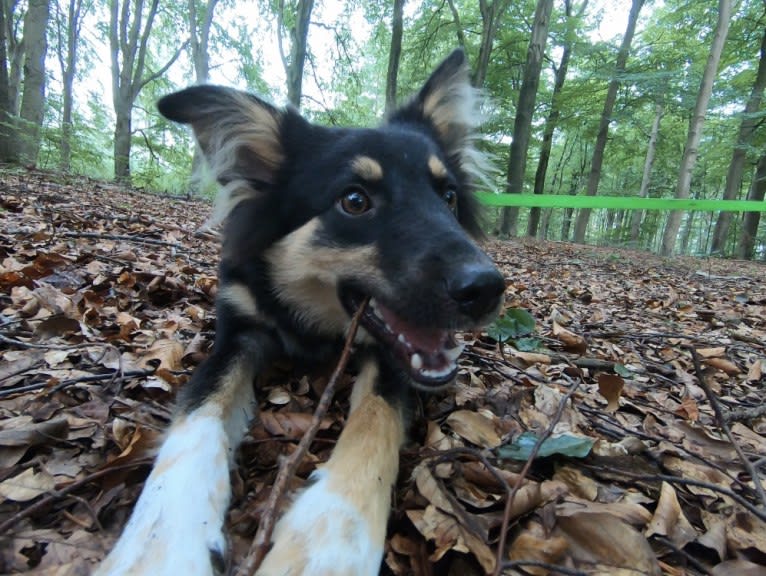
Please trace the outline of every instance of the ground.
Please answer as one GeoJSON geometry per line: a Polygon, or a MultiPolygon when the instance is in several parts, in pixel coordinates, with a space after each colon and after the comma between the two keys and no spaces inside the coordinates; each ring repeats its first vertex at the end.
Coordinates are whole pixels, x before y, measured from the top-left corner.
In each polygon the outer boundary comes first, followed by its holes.
{"type": "MultiPolygon", "coordinates": [[[[535,241],[491,242],[486,246],[508,279],[505,319],[488,332],[463,334],[467,346],[456,386],[447,393],[423,398],[402,457],[382,574],[561,574],[765,574],[766,570],[766,418],[763,400],[766,383],[766,265],[748,262],[683,258],[664,259],[643,252],[535,241]]],[[[0,180],[0,573],[86,574],[107,551],[128,516],[150,467],[152,449],[171,416],[173,397],[206,354],[213,340],[218,235],[204,225],[211,211],[209,204],[162,197],[98,182],[43,173],[3,171],[0,180]]],[[[258,389],[262,412],[242,446],[233,478],[234,501],[227,521],[235,567],[246,558],[279,466],[279,456],[294,451],[337,359],[328,359],[328,366],[305,375],[280,365],[261,377],[258,389]]],[[[349,377],[344,378],[318,435],[291,485],[298,488],[316,464],[327,458],[342,427],[348,403],[349,377]]]]}

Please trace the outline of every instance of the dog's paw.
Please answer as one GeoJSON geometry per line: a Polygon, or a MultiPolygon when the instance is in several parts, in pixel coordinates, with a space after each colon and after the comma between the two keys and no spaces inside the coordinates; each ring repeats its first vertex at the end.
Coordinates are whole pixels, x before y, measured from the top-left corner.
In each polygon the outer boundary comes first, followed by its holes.
{"type": "Polygon", "coordinates": [[[226,542],[223,532],[223,524],[230,497],[228,442],[220,419],[193,414],[174,424],[160,450],[155,465],[121,537],[112,551],[96,572],[97,576],[120,576],[124,575],[147,576],[212,576],[224,573],[226,566],[226,542]]]}

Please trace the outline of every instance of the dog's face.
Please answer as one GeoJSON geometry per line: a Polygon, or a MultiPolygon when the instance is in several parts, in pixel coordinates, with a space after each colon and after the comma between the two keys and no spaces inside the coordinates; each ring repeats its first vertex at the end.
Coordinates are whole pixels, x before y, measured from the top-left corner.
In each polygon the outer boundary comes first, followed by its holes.
{"type": "Polygon", "coordinates": [[[196,136],[228,198],[228,219],[225,232],[224,267],[236,273],[265,314],[286,318],[289,329],[336,337],[347,329],[350,317],[369,297],[369,303],[360,320],[368,338],[378,343],[420,386],[434,388],[453,380],[461,347],[454,340],[454,330],[485,325],[499,309],[504,288],[503,277],[469,235],[480,233],[469,179],[475,156],[470,140],[474,126],[471,89],[463,52],[454,52],[433,74],[418,95],[377,129],[334,129],[310,124],[292,110],[280,111],[250,95],[220,87],[198,86],[163,98],[158,107],[170,119],[193,124],[196,136]]]}

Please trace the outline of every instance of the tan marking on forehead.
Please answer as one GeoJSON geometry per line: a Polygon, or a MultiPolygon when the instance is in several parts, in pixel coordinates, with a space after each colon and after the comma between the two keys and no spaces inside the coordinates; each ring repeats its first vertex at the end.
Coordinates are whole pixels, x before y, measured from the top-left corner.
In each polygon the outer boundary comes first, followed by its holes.
{"type": "Polygon", "coordinates": [[[381,180],[383,176],[383,169],[380,163],[372,158],[367,156],[360,155],[354,158],[351,164],[351,168],[357,175],[366,180],[373,181],[381,180]]]}
{"type": "Polygon", "coordinates": [[[442,161],[437,157],[435,155],[431,155],[428,160],[428,166],[433,176],[438,179],[442,179],[446,177],[448,173],[446,168],[442,161]]]}

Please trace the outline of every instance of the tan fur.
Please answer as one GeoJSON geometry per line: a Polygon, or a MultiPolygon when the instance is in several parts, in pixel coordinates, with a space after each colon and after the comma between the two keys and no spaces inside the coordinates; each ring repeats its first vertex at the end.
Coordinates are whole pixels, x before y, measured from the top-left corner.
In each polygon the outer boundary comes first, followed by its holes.
{"type": "Polygon", "coordinates": [[[367,156],[360,155],[355,157],[352,161],[351,166],[352,170],[359,176],[364,179],[370,181],[380,181],[383,177],[383,169],[380,163],[376,160],[367,156]]]}
{"type": "Polygon", "coordinates": [[[259,315],[257,304],[250,290],[244,284],[238,283],[233,283],[222,286],[217,295],[218,299],[226,303],[238,313],[243,316],[251,318],[255,318],[259,315]]]}
{"type": "Polygon", "coordinates": [[[379,370],[377,362],[368,359],[364,364],[355,382],[350,399],[350,413],[353,414],[367,396],[373,393],[374,386],[379,374],[379,370]]]}
{"type": "Polygon", "coordinates": [[[272,268],[272,277],[278,298],[310,325],[321,332],[335,335],[343,333],[350,321],[337,296],[337,285],[341,278],[358,278],[384,289],[387,284],[377,264],[378,260],[377,249],[372,246],[345,248],[319,246],[313,241],[321,227],[319,219],[313,219],[278,242],[267,252],[267,259],[272,268]]]}
{"type": "Polygon", "coordinates": [[[438,157],[433,155],[429,157],[428,164],[429,169],[434,177],[437,179],[445,179],[448,173],[446,167],[438,157]]]}

